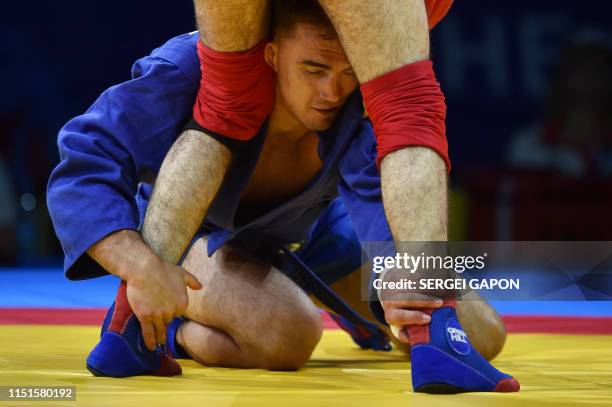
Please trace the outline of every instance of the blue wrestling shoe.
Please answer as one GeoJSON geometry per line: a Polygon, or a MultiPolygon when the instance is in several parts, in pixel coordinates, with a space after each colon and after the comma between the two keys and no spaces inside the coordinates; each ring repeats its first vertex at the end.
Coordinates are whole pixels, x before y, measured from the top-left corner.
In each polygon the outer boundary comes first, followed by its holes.
{"type": "Polygon", "coordinates": [[[354,324],[343,317],[330,312],[328,314],[338,325],[342,329],[349,334],[354,342],[362,349],[371,349],[377,351],[390,351],[392,348],[388,338],[383,332],[373,333],[369,332],[362,327],[354,324]]]}
{"type": "Polygon", "coordinates": [[[473,348],[461,326],[457,318],[454,301],[447,301],[444,306],[431,312],[431,323],[423,326],[408,326],[408,333],[411,342],[412,384],[415,392],[438,394],[447,394],[465,392],[517,392],[520,388],[519,382],[511,376],[496,369],[473,348]]]}
{"type": "Polygon", "coordinates": [[[164,353],[159,347],[153,352],[148,350],[144,343],[139,322],[132,310],[127,300],[127,284],[122,280],[115,301],[109,310],[103,324],[100,341],[94,348],[89,355],[86,362],[87,369],[95,376],[124,377],[144,375],[165,376],[173,376],[182,374],[181,367],[175,360],[164,353]]]}

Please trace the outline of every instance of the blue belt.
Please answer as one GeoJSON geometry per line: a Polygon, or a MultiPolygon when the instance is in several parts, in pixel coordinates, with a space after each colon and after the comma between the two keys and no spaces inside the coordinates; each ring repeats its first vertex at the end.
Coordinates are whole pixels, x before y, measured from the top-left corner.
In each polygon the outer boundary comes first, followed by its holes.
{"type": "Polygon", "coordinates": [[[375,324],[365,319],[353,309],[343,300],[305,264],[301,261],[289,247],[284,245],[282,251],[294,265],[300,277],[314,295],[325,305],[334,312],[347,320],[354,325],[362,328],[369,334],[367,339],[370,347],[376,350],[390,350],[390,346],[388,342],[386,334],[375,324]]]}

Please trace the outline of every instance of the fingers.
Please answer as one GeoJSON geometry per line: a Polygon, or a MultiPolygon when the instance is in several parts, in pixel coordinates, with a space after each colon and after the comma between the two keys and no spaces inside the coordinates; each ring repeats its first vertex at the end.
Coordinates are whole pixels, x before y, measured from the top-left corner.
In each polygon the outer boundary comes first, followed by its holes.
{"type": "Polygon", "coordinates": [[[147,319],[143,320],[139,318],[143,337],[146,346],[150,351],[154,351],[157,345],[163,345],[166,341],[166,330],[168,325],[172,319],[172,316],[163,316],[161,315],[151,320],[147,319]]]}
{"type": "Polygon", "coordinates": [[[163,316],[163,320],[166,327],[169,325],[174,318],[174,315],[170,314],[166,314],[163,316]]]}
{"type": "Polygon", "coordinates": [[[150,321],[144,321],[139,319],[141,325],[141,329],[143,338],[145,345],[150,351],[154,351],[156,346],[156,340],[154,324],[150,321]]]}
{"type": "Polygon", "coordinates": [[[194,275],[183,269],[182,268],[184,281],[187,286],[193,290],[199,290],[203,288],[202,284],[201,283],[194,275]]]}
{"type": "Polygon", "coordinates": [[[423,296],[418,299],[395,301],[381,301],[385,314],[385,319],[390,324],[392,332],[401,342],[410,343],[409,337],[406,329],[406,325],[425,325],[431,321],[431,316],[421,310],[424,309],[435,309],[441,307],[444,302],[440,299],[428,296],[423,296]]]}
{"type": "Polygon", "coordinates": [[[166,343],[167,339],[166,333],[168,325],[169,325],[174,317],[172,314],[164,314],[152,319],[144,319],[138,318],[140,322],[143,339],[147,348],[151,351],[154,351],[157,345],[162,345],[166,343]]]}
{"type": "Polygon", "coordinates": [[[401,327],[403,328],[399,331],[397,336],[396,337],[402,342],[408,344],[410,344],[410,340],[407,332],[406,327],[401,327]]]}
{"type": "Polygon", "coordinates": [[[385,318],[387,322],[391,325],[401,326],[408,325],[423,325],[428,323],[431,321],[431,317],[425,313],[417,310],[410,310],[399,308],[388,308],[385,313],[385,318]]]}
{"type": "Polygon", "coordinates": [[[399,327],[395,325],[390,325],[390,329],[393,335],[401,342],[408,344],[410,344],[410,340],[405,326],[399,327]]]}
{"type": "Polygon", "coordinates": [[[166,340],[166,326],[162,318],[160,317],[154,320],[153,325],[154,323],[156,345],[157,344],[161,345],[165,344],[166,340]]]}

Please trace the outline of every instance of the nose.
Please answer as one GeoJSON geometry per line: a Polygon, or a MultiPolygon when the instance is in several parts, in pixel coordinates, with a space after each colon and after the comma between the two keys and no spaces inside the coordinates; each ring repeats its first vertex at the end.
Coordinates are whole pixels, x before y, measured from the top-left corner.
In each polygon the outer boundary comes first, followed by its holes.
{"type": "Polygon", "coordinates": [[[340,102],[342,98],[342,88],[338,79],[336,75],[329,75],[321,80],[319,91],[319,96],[323,99],[329,102],[334,104],[340,102]]]}

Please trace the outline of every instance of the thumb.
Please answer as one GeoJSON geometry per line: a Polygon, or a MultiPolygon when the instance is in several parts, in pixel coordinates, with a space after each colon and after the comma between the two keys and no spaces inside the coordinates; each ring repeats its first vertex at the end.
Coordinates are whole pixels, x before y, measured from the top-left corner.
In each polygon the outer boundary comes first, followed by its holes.
{"type": "Polygon", "coordinates": [[[184,281],[187,286],[193,290],[199,290],[203,288],[202,284],[201,283],[194,275],[187,271],[183,269],[182,268],[184,281]]]}

